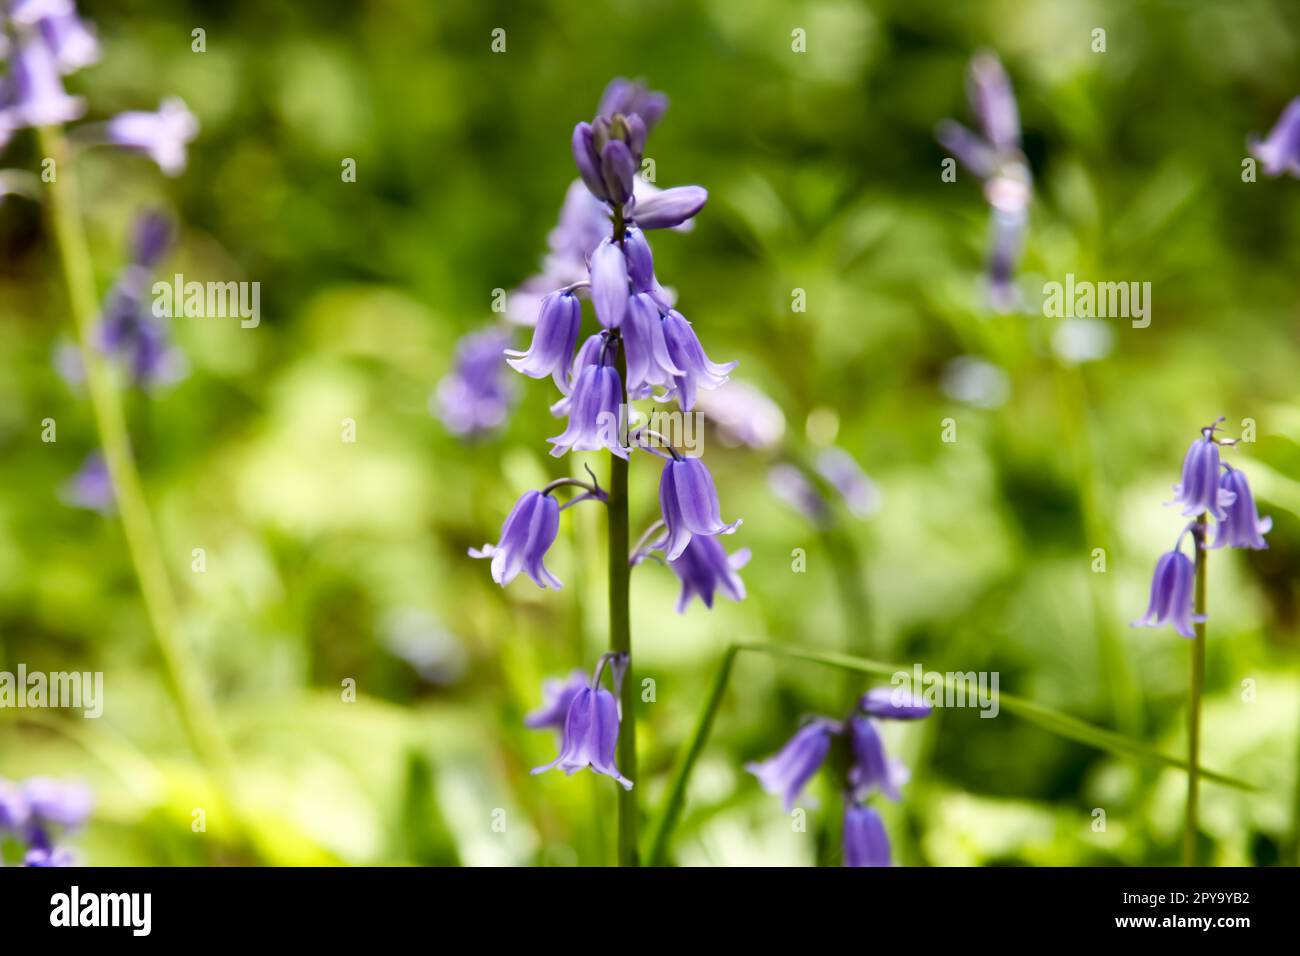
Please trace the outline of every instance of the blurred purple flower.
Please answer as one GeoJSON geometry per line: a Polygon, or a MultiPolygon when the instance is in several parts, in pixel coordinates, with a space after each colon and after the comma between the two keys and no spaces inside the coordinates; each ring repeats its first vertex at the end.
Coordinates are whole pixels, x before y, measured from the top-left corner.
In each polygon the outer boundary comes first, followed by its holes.
{"type": "Polygon", "coordinates": [[[111,513],[115,506],[115,497],[110,474],[105,460],[101,454],[97,452],[91,454],[77,473],[63,485],[60,491],[60,498],[68,505],[97,511],[103,514],[111,513]]]}
{"type": "Polygon", "coordinates": [[[23,40],[19,45],[9,78],[10,107],[7,111],[13,124],[19,126],[46,126],[62,124],[78,118],[84,113],[85,105],[83,98],[69,96],[64,89],[60,70],[54,55],[44,40],[35,35],[23,40]]]}
{"type": "Polygon", "coordinates": [[[713,391],[697,396],[697,409],[716,424],[723,443],[731,446],[742,445],[759,450],[769,449],[779,444],[785,432],[785,418],[779,406],[755,386],[733,378],[713,391]]]}
{"type": "Polygon", "coordinates": [[[872,718],[858,715],[849,720],[849,730],[853,761],[848,773],[848,786],[853,799],[862,799],[877,789],[890,800],[898,801],[901,795],[898,787],[909,779],[908,770],[900,763],[887,757],[879,730],[872,718]]]}
{"type": "Polygon", "coordinates": [[[1143,617],[1132,622],[1132,626],[1156,627],[1168,623],[1181,635],[1188,638],[1195,638],[1193,624],[1206,620],[1205,616],[1195,614],[1193,608],[1193,584],[1195,571],[1193,562],[1181,552],[1176,544],[1175,549],[1161,556],[1157,563],[1153,577],[1148,608],[1143,617]]]}
{"type": "Polygon", "coordinates": [[[874,483],[862,470],[853,457],[840,448],[833,447],[825,450],[817,457],[816,468],[822,476],[844,499],[849,510],[855,517],[864,518],[874,513],[879,507],[880,495],[874,483]]]}
{"type": "Polygon", "coordinates": [[[930,715],[932,708],[921,699],[898,688],[882,688],[871,689],[860,698],[858,706],[863,713],[875,717],[902,720],[920,719],[930,715]]]}
{"type": "Polygon", "coordinates": [[[788,812],[794,808],[808,782],[820,767],[829,752],[832,735],[841,732],[840,725],[826,718],[816,718],[800,729],[776,755],[764,761],[746,763],[745,769],[756,776],[764,790],[781,798],[784,809],[788,812]]]}
{"type": "Polygon", "coordinates": [[[707,466],[699,458],[676,458],[665,461],[660,486],[660,500],[663,520],[666,530],[664,549],[670,563],[680,557],[694,536],[710,537],[721,534],[730,534],[741,524],[740,520],[727,524],[722,521],[716,488],[707,466]]]}
{"type": "Polygon", "coordinates": [[[563,584],[544,566],[545,553],[554,542],[558,532],[559,516],[559,503],[548,494],[533,490],[525,493],[512,509],[503,526],[500,539],[496,545],[486,544],[480,549],[469,549],[470,557],[490,559],[492,579],[503,587],[510,583],[522,570],[540,587],[544,589],[549,586],[559,589],[563,584]]]}
{"type": "Polygon", "coordinates": [[[1020,256],[1032,192],[1032,176],[1020,146],[1020,126],[1017,103],[1008,76],[994,53],[986,52],[974,56],[969,69],[968,93],[972,109],[984,135],[974,133],[952,120],[943,120],[935,130],[938,141],[984,182],[984,193],[991,212],[991,240],[987,268],[990,302],[997,311],[1009,311],[1018,304],[1014,281],[1015,268],[1020,256]]]}
{"type": "Polygon", "coordinates": [[[75,857],[71,850],[58,847],[36,847],[27,851],[24,858],[24,866],[36,868],[71,867],[75,865],[75,857]]]}
{"type": "Polygon", "coordinates": [[[597,106],[597,115],[609,119],[618,114],[639,116],[647,130],[653,129],[668,107],[668,99],[662,92],[649,89],[643,81],[617,77],[608,83],[597,106]]]}
{"type": "Polygon", "coordinates": [[[452,370],[439,382],[430,402],[431,408],[452,434],[464,437],[476,437],[492,431],[504,423],[514,402],[515,390],[503,354],[510,344],[510,334],[505,330],[494,326],[465,335],[456,346],[452,370]]]}
{"type": "Polygon", "coordinates": [[[813,483],[799,467],[788,463],[777,463],[768,470],[768,487],[777,498],[787,503],[805,517],[809,522],[818,527],[828,526],[833,518],[829,504],[813,483]]]}
{"type": "Polygon", "coordinates": [[[106,127],[106,134],[109,142],[120,147],[144,153],[155,162],[166,175],[175,176],[184,170],[186,163],[186,147],[199,133],[198,121],[179,97],[170,97],[163,100],[157,112],[131,111],[122,113],[109,120],[106,127]]]}
{"type": "Polygon", "coordinates": [[[712,609],[715,591],[720,590],[734,601],[743,600],[746,594],[744,585],[737,573],[750,559],[750,549],[743,548],[729,556],[716,537],[693,535],[679,557],[668,563],[683,585],[677,605],[677,613],[684,613],[691,599],[697,595],[707,608],[712,609]]]}
{"type": "Polygon", "coordinates": [[[100,52],[98,40],[93,31],[77,14],[74,0],[17,0],[10,6],[10,17],[15,24],[27,27],[35,27],[50,51],[59,70],[66,75],[98,61],[100,52]]]}
{"type": "Polygon", "coordinates": [[[708,198],[708,192],[703,187],[691,185],[664,189],[633,200],[628,218],[644,230],[672,228],[687,222],[700,212],[708,198]]]}
{"type": "Polygon", "coordinates": [[[845,867],[886,867],[890,865],[890,843],[881,818],[873,808],[850,801],[845,806],[843,821],[843,859],[845,867]]]}
{"type": "Polygon", "coordinates": [[[1267,139],[1261,141],[1253,135],[1249,141],[1249,149],[1263,165],[1266,174],[1273,177],[1286,173],[1300,178],[1300,95],[1289,102],[1267,139]]]}
{"type": "Polygon", "coordinates": [[[52,825],[68,828],[75,828],[85,823],[93,807],[94,800],[90,789],[81,783],[60,781],[44,777],[32,777],[23,782],[22,791],[30,810],[32,822],[47,826],[52,825]]]}
{"type": "Polygon", "coordinates": [[[1253,495],[1244,473],[1225,465],[1225,470],[1219,481],[1220,489],[1232,495],[1234,499],[1225,506],[1225,516],[1218,523],[1216,538],[1212,547],[1219,548],[1226,546],[1259,550],[1269,547],[1262,537],[1272,529],[1271,517],[1260,518],[1253,495]]]}

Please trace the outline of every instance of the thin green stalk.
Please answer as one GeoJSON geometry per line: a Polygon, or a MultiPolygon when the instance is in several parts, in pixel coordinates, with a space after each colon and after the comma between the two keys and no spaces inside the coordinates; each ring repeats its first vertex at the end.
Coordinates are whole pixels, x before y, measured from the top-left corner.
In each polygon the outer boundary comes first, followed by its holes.
{"type": "Polygon", "coordinates": [[[1185,866],[1194,866],[1196,862],[1197,831],[1199,798],[1201,715],[1205,671],[1206,631],[1207,553],[1206,548],[1207,514],[1203,513],[1197,518],[1193,533],[1195,551],[1195,576],[1194,609],[1196,615],[1201,619],[1194,624],[1194,639],[1188,729],[1188,775],[1183,857],[1185,866]]]}
{"type": "MultiPolygon", "coordinates": [[[[901,666],[832,652],[769,644],[735,643],[727,648],[682,759],[675,771],[655,832],[648,859],[652,866],[665,863],[669,842],[683,811],[690,775],[705,745],[731,675],[735,656],[742,651],[789,658],[869,675],[887,677],[902,670],[901,666]]],[[[1029,700],[1001,692],[990,693],[990,702],[1004,710],[1051,733],[1119,756],[1136,757],[1150,764],[1192,771],[1190,764],[1116,732],[1096,727],[1078,719],[1029,700]]],[[[1198,766],[1196,772],[1204,779],[1245,791],[1258,790],[1253,784],[1198,766]]],[[[956,690],[959,681],[945,672],[942,686],[956,690]]]]}
{"type": "Polygon", "coordinates": [[[138,579],[144,604],[163,663],[166,683],[191,746],[213,777],[223,801],[231,794],[229,762],[213,709],[184,644],[177,638],[178,612],[167,570],[133,457],[122,402],[110,371],[93,343],[98,310],[93,270],[80,213],[75,169],[67,142],[60,127],[43,127],[38,130],[39,147],[45,156],[54,160],[56,178],[49,184],[47,205],[50,227],[58,250],[94,417],[129,553],[138,579]]]}
{"type": "MultiPolygon", "coordinates": [[[[609,603],[611,651],[626,655],[627,665],[620,690],[621,721],[616,757],[620,773],[635,782],[638,778],[636,741],[635,682],[631,652],[630,607],[629,593],[630,573],[628,483],[629,460],[612,454],[608,506],[609,534],[609,603]]],[[[620,866],[639,866],[639,842],[638,789],[618,789],[618,862],[620,866]]],[[[616,365],[623,388],[621,408],[628,407],[626,357],[621,341],[614,344],[616,365]]],[[[613,223],[613,240],[621,244],[626,234],[622,206],[616,208],[613,223]]]]}

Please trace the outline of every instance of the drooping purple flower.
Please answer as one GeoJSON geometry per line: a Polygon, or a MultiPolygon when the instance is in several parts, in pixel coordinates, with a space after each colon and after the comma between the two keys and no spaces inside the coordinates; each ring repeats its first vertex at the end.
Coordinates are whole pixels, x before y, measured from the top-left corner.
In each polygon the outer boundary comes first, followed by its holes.
{"type": "Polygon", "coordinates": [[[115,506],[115,496],[111,478],[106,462],[102,455],[97,452],[89,455],[80,470],[61,487],[60,498],[68,505],[97,511],[103,514],[111,513],[115,506]]]}
{"type": "Polygon", "coordinates": [[[970,66],[967,87],[972,109],[984,135],[974,133],[952,120],[943,120],[936,129],[937,140],[984,182],[984,196],[990,208],[990,248],[987,265],[990,304],[998,311],[1005,312],[1015,307],[1018,299],[1014,276],[1028,222],[1028,209],[1032,196],[1032,176],[1020,146],[1020,127],[1017,103],[1008,77],[996,55],[987,52],[976,55],[970,66]]]}
{"type": "Polygon", "coordinates": [[[694,535],[677,559],[669,561],[669,565],[681,581],[682,589],[677,605],[677,613],[684,613],[691,599],[697,595],[707,608],[712,608],[715,591],[720,590],[734,601],[743,600],[746,594],[744,584],[736,572],[746,564],[751,556],[749,549],[743,548],[729,556],[716,537],[694,535]]]}
{"type": "Polygon", "coordinates": [[[879,815],[872,807],[851,801],[846,802],[843,820],[843,859],[845,867],[886,867],[890,865],[890,845],[887,833],[879,815]]]}
{"type": "Polygon", "coordinates": [[[592,302],[599,322],[607,329],[619,328],[622,324],[629,294],[627,262],[622,249],[607,237],[592,254],[590,272],[592,302]]]}
{"type": "Polygon", "coordinates": [[[94,63],[99,59],[99,42],[93,31],[77,14],[74,0],[18,0],[9,8],[13,23],[38,29],[41,38],[48,47],[60,72],[67,74],[94,63]]]}
{"type": "Polygon", "coordinates": [[[171,243],[171,224],[165,216],[152,212],[141,215],[136,221],[132,237],[131,260],[122,271],[107,297],[99,325],[99,346],[102,351],[123,361],[137,385],[149,387],[171,383],[184,376],[186,365],[184,354],[170,343],[165,320],[150,309],[145,301],[152,273],[171,243]]]}
{"type": "Polygon", "coordinates": [[[1252,135],[1249,141],[1249,149],[1263,165],[1266,174],[1272,177],[1287,173],[1300,178],[1300,95],[1289,103],[1267,138],[1262,141],[1252,135]]]}
{"type": "Polygon", "coordinates": [[[558,589],[563,585],[545,566],[544,557],[556,538],[559,524],[559,504],[553,497],[536,490],[529,490],[518,500],[504,523],[499,541],[496,545],[486,544],[480,549],[469,549],[470,557],[491,559],[491,572],[493,580],[503,587],[510,583],[522,570],[539,586],[544,589],[548,586],[558,589]]]}
{"type": "Polygon", "coordinates": [[[741,524],[740,520],[727,524],[722,521],[716,488],[707,466],[699,458],[676,458],[665,461],[660,486],[660,501],[666,532],[664,548],[667,559],[671,562],[680,557],[694,536],[710,537],[721,534],[730,534],[741,524]]]}
{"type": "Polygon", "coordinates": [[[553,444],[551,455],[559,458],[570,450],[589,451],[608,449],[614,454],[626,459],[629,451],[623,444],[623,397],[621,380],[616,369],[601,363],[588,365],[578,373],[570,396],[560,402],[567,404],[568,423],[564,432],[547,440],[553,444]]]}
{"type": "Polygon", "coordinates": [[[69,96],[64,89],[61,74],[54,55],[42,38],[33,35],[20,43],[10,76],[10,93],[12,101],[9,113],[19,126],[38,126],[59,125],[79,118],[86,108],[83,98],[69,96]]]}
{"type": "Polygon", "coordinates": [[[1225,465],[1225,470],[1220,479],[1220,488],[1234,496],[1232,501],[1225,508],[1225,517],[1219,521],[1213,549],[1226,546],[1259,550],[1269,547],[1262,536],[1272,529],[1272,517],[1260,518],[1253,495],[1244,473],[1225,465]]]}
{"type": "Polygon", "coordinates": [[[870,716],[889,719],[904,720],[920,719],[930,715],[933,709],[920,698],[904,691],[900,688],[882,688],[871,689],[860,698],[858,706],[861,711],[870,716]]]}
{"type": "Polygon", "coordinates": [[[533,769],[533,775],[555,768],[561,769],[568,775],[589,767],[596,772],[611,777],[629,791],[634,783],[622,775],[616,766],[616,751],[620,722],[617,702],[613,694],[602,688],[584,686],[575,694],[569,707],[564,726],[560,751],[556,759],[550,763],[533,769]]]}
{"type": "Polygon", "coordinates": [[[628,297],[622,329],[627,365],[627,386],[630,397],[639,398],[649,395],[653,386],[671,387],[677,378],[685,377],[685,371],[674,364],[668,350],[659,306],[648,293],[640,292],[628,297]]]}
{"type": "Polygon", "coordinates": [[[430,399],[431,410],[439,417],[450,432],[460,437],[477,437],[498,428],[506,419],[514,402],[516,392],[503,356],[510,343],[510,334],[502,328],[490,327],[465,335],[456,346],[451,369],[439,383],[430,399]]]}
{"type": "Polygon", "coordinates": [[[803,471],[793,464],[783,462],[773,465],[768,471],[768,485],[773,494],[799,512],[811,523],[819,527],[826,527],[833,521],[830,505],[803,471]]]}
{"type": "Polygon", "coordinates": [[[708,200],[708,192],[703,187],[692,185],[665,189],[645,196],[635,196],[628,217],[644,230],[676,227],[688,221],[698,214],[708,200]]]}
{"type": "Polygon", "coordinates": [[[818,472],[844,499],[849,510],[855,517],[864,518],[875,512],[879,508],[880,494],[874,483],[863,471],[851,455],[836,446],[825,450],[818,455],[816,465],[818,472]]]}
{"type": "Polygon", "coordinates": [[[901,795],[898,788],[909,779],[908,771],[900,762],[891,760],[885,752],[883,740],[873,718],[859,715],[850,719],[849,726],[850,741],[853,759],[848,775],[849,787],[854,799],[860,799],[877,790],[892,801],[898,801],[901,795]]]}
{"type": "Polygon", "coordinates": [[[764,790],[771,794],[781,797],[784,809],[788,812],[794,808],[808,782],[820,767],[829,752],[832,735],[839,732],[839,724],[824,718],[816,718],[798,731],[776,755],[764,761],[746,763],[745,769],[756,776],[764,790]]]}
{"type": "Polygon", "coordinates": [[[785,419],[780,407],[769,397],[752,384],[733,378],[715,390],[697,396],[697,409],[716,425],[723,444],[734,447],[740,445],[759,450],[774,448],[781,441],[785,430],[785,419]]]}
{"type": "Polygon", "coordinates": [[[527,377],[539,379],[550,375],[559,387],[565,388],[565,377],[570,370],[581,321],[581,305],[572,293],[562,291],[550,294],[543,300],[530,348],[527,352],[506,351],[507,364],[527,377]]]}
{"type": "Polygon", "coordinates": [[[34,777],[23,781],[22,790],[31,814],[32,822],[43,826],[78,827],[85,823],[89,816],[94,802],[90,789],[81,783],[60,781],[43,777],[34,777]]]}
{"type": "Polygon", "coordinates": [[[71,867],[75,865],[75,856],[70,849],[60,847],[34,847],[27,851],[24,857],[24,866],[35,868],[46,868],[71,867]]]}
{"type": "Polygon", "coordinates": [[[20,785],[0,778],[0,829],[15,832],[23,831],[30,821],[31,809],[20,785]]]}
{"type": "Polygon", "coordinates": [[[698,389],[714,389],[728,381],[728,376],[738,363],[734,361],[723,364],[713,362],[705,353],[689,321],[676,310],[669,310],[663,320],[663,329],[669,357],[684,374],[674,377],[674,386],[670,393],[675,395],[683,411],[693,410],[698,389]]]}
{"type": "Polygon", "coordinates": [[[106,131],[108,141],[117,146],[144,153],[155,162],[167,176],[176,176],[185,169],[188,143],[197,137],[199,130],[198,120],[179,97],[170,97],[163,100],[157,112],[130,111],[119,114],[108,121],[106,131]]]}
{"type": "Polygon", "coordinates": [[[1193,589],[1195,570],[1193,562],[1177,548],[1161,556],[1157,563],[1153,577],[1148,608],[1142,618],[1132,622],[1132,626],[1155,627],[1168,623],[1181,635],[1188,638],[1195,638],[1193,624],[1206,620],[1205,616],[1194,614],[1193,589]]]}
{"type": "Polygon", "coordinates": [[[567,680],[549,679],[543,683],[543,706],[525,716],[524,722],[527,727],[534,729],[550,728],[563,731],[572,702],[580,691],[589,686],[589,678],[583,671],[574,669],[567,680]]]}
{"type": "Polygon", "coordinates": [[[1231,489],[1221,487],[1219,482],[1220,456],[1218,445],[1213,439],[1214,425],[1202,430],[1202,437],[1193,442],[1185,456],[1182,468],[1181,482],[1173,486],[1176,497],[1172,504],[1180,507],[1184,516],[1193,517],[1208,511],[1218,522],[1225,519],[1224,507],[1233,503],[1234,495],[1231,489]]]}

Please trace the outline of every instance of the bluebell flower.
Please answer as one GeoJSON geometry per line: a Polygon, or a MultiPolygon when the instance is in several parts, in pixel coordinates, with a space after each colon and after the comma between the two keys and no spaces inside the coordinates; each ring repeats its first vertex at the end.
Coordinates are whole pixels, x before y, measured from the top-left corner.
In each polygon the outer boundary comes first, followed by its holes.
{"type": "Polygon", "coordinates": [[[611,777],[629,791],[634,783],[621,774],[616,763],[616,751],[620,722],[617,702],[613,694],[603,688],[584,686],[574,695],[569,707],[563,730],[559,756],[551,763],[532,769],[534,775],[555,768],[561,769],[568,775],[589,767],[596,772],[611,777]]]}
{"type": "Polygon", "coordinates": [[[674,458],[665,461],[660,486],[660,504],[666,532],[664,548],[667,560],[672,561],[680,557],[694,536],[710,537],[721,534],[731,534],[741,523],[740,519],[729,524],[722,521],[716,488],[707,466],[699,458],[674,458]]]}
{"type": "Polygon", "coordinates": [[[524,375],[536,379],[550,375],[559,387],[565,388],[565,378],[570,370],[581,322],[581,305],[571,292],[562,291],[550,294],[543,300],[529,350],[525,352],[506,351],[507,364],[524,375]]]}
{"type": "Polygon", "coordinates": [[[9,112],[18,125],[36,127],[62,124],[79,118],[86,108],[83,98],[69,96],[63,86],[62,75],[54,55],[44,40],[36,36],[31,36],[20,42],[12,67],[9,81],[11,101],[9,112]]]}
{"type": "Polygon", "coordinates": [[[1275,177],[1285,172],[1300,178],[1300,97],[1295,97],[1287,106],[1267,138],[1263,142],[1252,136],[1249,142],[1250,151],[1262,162],[1266,175],[1275,177]]]}
{"type": "Polygon", "coordinates": [[[734,361],[723,364],[713,362],[705,353],[689,321],[676,310],[669,310],[663,318],[663,328],[668,354],[674,365],[682,370],[684,374],[674,377],[674,385],[670,393],[676,396],[683,411],[693,410],[698,389],[714,389],[728,381],[728,374],[739,364],[734,361]]]}
{"type": "Polygon", "coordinates": [[[588,677],[583,671],[574,669],[567,680],[550,679],[544,682],[543,687],[544,702],[542,707],[525,715],[524,722],[526,726],[533,729],[549,728],[563,731],[572,702],[580,691],[588,687],[588,677]]]}
{"type": "Polygon", "coordinates": [[[463,437],[477,437],[496,429],[504,423],[514,403],[516,392],[503,356],[510,343],[510,334],[502,328],[490,327],[465,335],[456,346],[451,370],[438,384],[430,400],[431,409],[437,414],[451,433],[463,437]]]}
{"type": "Polygon", "coordinates": [[[607,238],[592,253],[590,273],[592,302],[599,322],[607,329],[619,328],[622,324],[629,293],[627,262],[621,247],[607,238]]]}
{"type": "Polygon", "coordinates": [[[71,867],[75,865],[75,857],[70,849],[59,847],[35,847],[28,850],[24,857],[24,866],[35,868],[71,867]]]}
{"type": "Polygon", "coordinates": [[[851,455],[836,446],[826,449],[817,456],[816,465],[818,472],[843,498],[850,512],[856,517],[863,518],[875,512],[879,508],[880,496],[874,483],[863,471],[851,455]]]}
{"type": "Polygon", "coordinates": [[[40,825],[73,828],[83,825],[89,817],[94,803],[93,795],[88,787],[81,783],[60,781],[43,777],[32,777],[23,782],[22,791],[29,807],[32,821],[40,825]]]}
{"type": "Polygon", "coordinates": [[[833,515],[829,503],[803,471],[793,464],[782,462],[772,465],[768,472],[768,485],[773,494],[803,515],[809,522],[818,527],[828,527],[832,522],[833,515]]]}
{"type": "Polygon", "coordinates": [[[716,537],[693,535],[679,557],[668,562],[681,581],[682,589],[677,605],[677,613],[683,613],[692,598],[698,596],[707,608],[712,608],[715,592],[720,590],[734,601],[743,600],[746,594],[744,584],[736,572],[746,564],[750,557],[750,550],[744,547],[729,556],[716,537]]]}
{"type": "Polygon", "coordinates": [[[499,541],[496,545],[486,544],[480,549],[469,549],[470,557],[490,559],[492,579],[504,588],[523,570],[540,588],[553,587],[559,589],[563,584],[545,567],[544,560],[546,553],[557,537],[559,521],[559,504],[553,497],[531,489],[518,500],[504,523],[499,541]]]}
{"type": "Polygon", "coordinates": [[[669,354],[665,336],[663,318],[658,305],[648,293],[640,292],[628,297],[622,329],[622,334],[626,357],[628,394],[633,398],[648,397],[653,386],[672,387],[677,378],[684,377],[686,373],[674,364],[669,354]]]}
{"type": "Polygon", "coordinates": [[[159,213],[146,213],[137,218],[133,232],[131,258],[108,294],[99,324],[99,346],[105,353],[119,358],[126,366],[137,386],[149,387],[171,383],[182,377],[186,366],[184,354],[170,343],[165,320],[154,314],[146,301],[151,275],[171,243],[171,223],[159,213]]]}
{"type": "Polygon", "coordinates": [[[929,716],[933,708],[922,699],[899,688],[882,688],[873,688],[861,697],[858,704],[859,710],[870,716],[889,719],[904,720],[920,719],[929,716]]]}
{"type": "Polygon", "coordinates": [[[622,204],[631,199],[633,194],[634,180],[638,167],[638,159],[626,142],[618,140],[611,140],[604,145],[601,152],[601,172],[607,196],[611,202],[622,204]]]}
{"type": "Polygon", "coordinates": [[[100,453],[96,452],[89,455],[77,473],[61,487],[60,496],[63,502],[71,506],[97,511],[103,514],[111,513],[115,506],[115,496],[111,478],[106,461],[100,453]]]}
{"type": "Polygon", "coordinates": [[[605,449],[622,458],[628,458],[628,450],[623,444],[623,396],[621,380],[617,370],[602,361],[581,368],[573,385],[572,394],[560,402],[567,407],[568,423],[564,432],[548,439],[553,445],[551,455],[559,457],[570,451],[591,451],[605,449]]]}
{"type": "Polygon", "coordinates": [[[60,71],[66,75],[98,61],[100,52],[98,40],[93,31],[77,14],[74,0],[17,0],[10,6],[10,17],[15,24],[38,30],[40,37],[49,48],[60,71]]]}
{"type": "Polygon", "coordinates": [[[758,388],[750,383],[733,378],[717,389],[697,396],[697,407],[717,428],[722,443],[730,447],[743,446],[758,450],[775,448],[784,436],[785,418],[780,406],[758,388]]]}
{"type": "Polygon", "coordinates": [[[635,196],[627,217],[643,230],[670,228],[677,227],[687,222],[700,212],[708,198],[707,190],[699,186],[692,185],[665,189],[642,196],[635,196]]]}
{"type": "Polygon", "coordinates": [[[0,778],[0,831],[20,832],[25,830],[31,818],[31,811],[27,800],[20,785],[0,778]]]}
{"type": "Polygon", "coordinates": [[[1182,468],[1181,482],[1173,486],[1176,497],[1172,504],[1181,507],[1183,516],[1192,517],[1208,512],[1219,522],[1225,519],[1224,507],[1232,503],[1234,496],[1233,490],[1221,487],[1219,477],[1221,460],[1218,444],[1213,439],[1214,425],[1202,430],[1203,436],[1192,443],[1185,456],[1182,468]]]}
{"type": "Polygon", "coordinates": [[[890,865],[890,843],[881,818],[873,808],[848,800],[845,807],[843,822],[843,862],[846,867],[886,867],[890,865]]]}
{"type": "Polygon", "coordinates": [[[1177,545],[1175,549],[1161,556],[1157,563],[1153,577],[1148,608],[1142,618],[1132,622],[1132,626],[1154,627],[1169,624],[1181,635],[1188,638],[1195,638],[1193,624],[1206,620],[1205,616],[1194,614],[1193,593],[1195,569],[1192,560],[1183,554],[1177,545]]]}
{"type": "Polygon", "coordinates": [[[853,762],[848,774],[849,789],[855,799],[861,799],[877,789],[889,799],[896,801],[900,799],[899,787],[910,778],[907,769],[899,762],[891,760],[885,752],[883,740],[873,719],[866,716],[859,715],[851,718],[848,723],[853,762]]]}
{"type": "Polygon", "coordinates": [[[993,53],[981,53],[971,61],[967,87],[972,110],[982,130],[982,135],[974,133],[952,120],[941,121],[936,132],[939,142],[983,181],[985,198],[990,208],[990,249],[987,264],[990,304],[999,311],[1008,311],[1017,305],[1014,275],[1028,221],[1028,209],[1032,194],[1032,175],[1020,147],[1021,131],[1017,105],[1010,81],[998,58],[993,53]]]}
{"type": "Polygon", "coordinates": [[[830,749],[832,736],[841,730],[836,722],[823,718],[816,718],[800,729],[776,755],[764,761],[746,763],[745,769],[756,776],[764,790],[771,794],[781,797],[784,809],[788,812],[797,804],[806,785],[823,763],[830,749]]]}
{"type": "Polygon", "coordinates": [[[163,100],[157,112],[137,111],[124,112],[110,119],[106,126],[106,135],[109,142],[125,149],[141,152],[153,160],[167,176],[176,176],[185,169],[187,158],[187,145],[198,136],[199,122],[179,97],[170,97],[163,100]]]}
{"type": "Polygon", "coordinates": [[[1220,489],[1232,495],[1233,499],[1225,508],[1225,517],[1219,521],[1213,548],[1220,548],[1226,546],[1259,550],[1269,547],[1262,537],[1272,529],[1271,517],[1260,518],[1253,495],[1244,473],[1225,465],[1225,470],[1220,479],[1220,489]]]}

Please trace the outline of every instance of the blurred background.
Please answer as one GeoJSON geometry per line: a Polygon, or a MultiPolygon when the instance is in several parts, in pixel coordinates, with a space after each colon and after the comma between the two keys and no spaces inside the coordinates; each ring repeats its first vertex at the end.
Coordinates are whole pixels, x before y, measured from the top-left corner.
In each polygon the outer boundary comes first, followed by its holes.
{"type": "MultiPolygon", "coordinates": [[[[527,773],[555,756],[554,735],[522,726],[546,679],[590,668],[606,645],[604,518],[596,506],[566,511],[549,563],[566,588],[542,592],[522,577],[503,591],[465,551],[495,539],[517,495],[590,463],[605,482],[608,455],[547,456],[554,386],[513,376],[501,427],[458,436],[440,419],[437,392],[463,336],[503,322],[492,301],[536,273],[573,172],[568,137],[614,75],[642,76],[672,102],[649,144],[659,186],[700,183],[712,196],[692,232],[655,234],[656,268],[716,361],[740,360],[735,376],[771,397],[764,449],[709,431],[704,449],[728,520],[745,519],[728,546],[750,548],[746,601],[675,613],[678,580],[653,562],[633,572],[632,615],[638,678],[653,677],[657,694],[640,708],[640,798],[653,816],[728,642],[796,643],[939,671],[998,671],[1002,689],[1182,754],[1191,645],[1169,630],[1130,630],[1145,606],[1152,567],[1183,525],[1168,501],[1187,445],[1219,414],[1233,437],[1253,418],[1258,440],[1224,454],[1247,472],[1274,527],[1267,550],[1212,553],[1204,764],[1257,784],[1254,794],[1203,784],[1202,857],[1215,864],[1294,864],[1300,765],[1300,378],[1300,183],[1241,180],[1248,134],[1265,134],[1300,87],[1300,9],[1288,2],[944,3],[924,0],[522,2],[103,2],[82,3],[103,41],[102,61],[68,79],[96,120],[179,94],[203,124],[184,175],[168,181],[146,160],[103,149],[79,157],[85,216],[101,294],[126,259],[128,226],[140,208],[170,208],[182,230],[162,276],[261,282],[261,325],[182,317],[171,324],[189,373],[169,388],[126,394],[133,445],[181,603],[183,641],[197,659],[231,749],[255,840],[242,839],[219,812],[196,834],[193,811],[219,803],[180,729],[117,520],[68,502],[67,484],[98,445],[87,396],[57,373],[56,357],[73,336],[40,206],[11,195],[0,210],[0,670],[102,670],[106,708],[99,721],[66,711],[0,710],[0,777],[82,779],[95,792],[95,816],[69,843],[86,864],[606,864],[613,856],[615,784],[601,776],[527,773]],[[946,116],[974,125],[964,89],[969,58],[981,48],[999,52],[1018,95],[1035,195],[1018,283],[1026,308],[1004,316],[987,309],[982,280],[989,218],[979,182],[964,169],[944,183],[934,125],[946,116]],[[1152,282],[1151,327],[1042,317],[1042,284],[1077,279],[1152,282]],[[790,468],[841,448],[871,477],[875,499],[858,508],[829,492],[813,516],[790,504],[790,468]],[[57,443],[39,441],[44,418],[57,420],[57,443]],[[192,29],[206,29],[206,53],[191,52],[192,29]]],[[[1054,737],[1004,712],[993,721],[961,708],[887,730],[887,744],[913,771],[901,802],[883,808],[897,861],[909,865],[1176,863],[1186,778],[1054,737]]],[[[694,778],[670,858],[681,865],[838,864],[838,796],[827,786],[804,834],[741,766],[775,752],[807,713],[841,716],[872,682],[799,662],[742,654],[694,778]]],[[[657,465],[632,461],[633,537],[657,515],[657,465]]],[[[40,156],[28,132],[7,147],[4,166],[39,171],[40,156]]]]}

